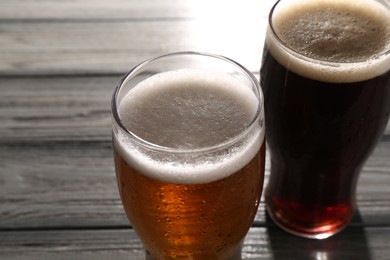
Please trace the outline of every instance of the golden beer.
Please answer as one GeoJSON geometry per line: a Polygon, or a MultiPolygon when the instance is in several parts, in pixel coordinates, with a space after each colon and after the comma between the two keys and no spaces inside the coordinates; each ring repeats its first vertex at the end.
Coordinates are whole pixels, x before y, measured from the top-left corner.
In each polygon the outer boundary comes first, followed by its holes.
{"type": "Polygon", "coordinates": [[[203,184],[197,184],[189,185],[168,183],[152,179],[138,172],[128,165],[117,152],[115,156],[119,189],[125,210],[134,228],[151,254],[160,259],[193,256],[193,259],[226,259],[235,252],[241,241],[247,232],[254,218],[259,200],[262,189],[262,182],[263,176],[258,172],[263,171],[264,163],[264,143],[262,148],[256,155],[245,167],[233,174],[221,180],[203,184]]]}
{"type": "Polygon", "coordinates": [[[156,73],[141,80],[135,76],[137,83],[126,89],[125,93],[120,92],[122,85],[129,85],[131,73],[124,80],[114,96],[113,106],[114,120],[113,133],[116,171],[119,190],[125,211],[134,229],[142,241],[150,259],[240,259],[241,244],[254,219],[260,199],[263,183],[265,150],[262,99],[258,83],[250,76],[248,82],[242,79],[243,75],[248,78],[247,73],[243,68],[226,59],[222,63],[229,63],[229,69],[235,68],[234,73],[229,74],[216,69],[202,68],[204,60],[217,60],[222,58],[192,53],[183,53],[164,56],[166,60],[180,58],[191,59],[201,57],[202,62],[196,61],[197,65],[180,69],[171,68],[167,71],[156,73]]]}

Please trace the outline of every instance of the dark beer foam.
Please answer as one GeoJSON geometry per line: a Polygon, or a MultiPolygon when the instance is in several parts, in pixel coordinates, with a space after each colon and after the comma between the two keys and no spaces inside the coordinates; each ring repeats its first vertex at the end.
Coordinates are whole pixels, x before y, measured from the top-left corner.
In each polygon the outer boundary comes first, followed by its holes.
{"type": "Polygon", "coordinates": [[[275,58],[286,67],[298,74],[317,80],[336,83],[361,81],[379,76],[390,69],[390,11],[377,2],[364,0],[352,0],[348,1],[332,0],[313,0],[291,1],[285,0],[280,2],[274,11],[272,25],[279,39],[269,29],[266,39],[266,46],[275,58]],[[290,49],[284,47],[279,44],[279,40],[286,43],[290,49]],[[297,53],[309,57],[308,59],[296,54],[297,53]]]}
{"type": "MultiPolygon", "coordinates": [[[[118,109],[123,125],[139,137],[148,142],[163,146],[171,151],[190,152],[196,149],[206,149],[222,144],[231,139],[236,137],[249,126],[258,111],[259,101],[251,89],[234,78],[228,75],[201,70],[186,70],[161,73],[153,76],[140,83],[132,89],[128,93],[122,100],[118,109]],[[231,130],[241,124],[238,132],[231,130]],[[213,122],[220,118],[220,122],[213,122]],[[138,111],[133,113],[128,111],[138,111]]],[[[214,154],[200,152],[189,156],[175,156],[171,157],[151,152],[136,145],[132,145],[133,141],[123,132],[116,133],[115,147],[129,165],[149,177],[170,183],[187,184],[205,183],[224,178],[244,167],[255,155],[259,150],[264,138],[264,129],[257,125],[243,143],[231,149],[227,147],[214,154]]]]}

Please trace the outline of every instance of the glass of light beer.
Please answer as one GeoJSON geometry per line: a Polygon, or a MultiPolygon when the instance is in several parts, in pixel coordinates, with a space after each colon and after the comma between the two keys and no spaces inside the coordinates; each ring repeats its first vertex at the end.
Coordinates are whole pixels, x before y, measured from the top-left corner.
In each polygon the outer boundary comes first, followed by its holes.
{"type": "Polygon", "coordinates": [[[331,236],[346,226],[350,221],[356,207],[356,185],[361,168],[380,138],[388,121],[390,109],[390,20],[389,1],[361,0],[280,0],[275,4],[270,13],[260,74],[265,101],[265,113],[267,129],[267,139],[271,160],[271,171],[265,194],[267,211],[273,220],[285,230],[304,237],[321,239],[331,236]]]}
{"type": "Polygon", "coordinates": [[[242,66],[231,60],[220,56],[190,52],[181,52],[166,55],[146,61],[132,69],[124,78],[114,93],[112,102],[114,154],[118,187],[125,211],[133,227],[145,247],[147,259],[240,259],[242,242],[254,219],[258,207],[263,185],[265,153],[265,135],[262,91],[256,78],[242,66]]]}

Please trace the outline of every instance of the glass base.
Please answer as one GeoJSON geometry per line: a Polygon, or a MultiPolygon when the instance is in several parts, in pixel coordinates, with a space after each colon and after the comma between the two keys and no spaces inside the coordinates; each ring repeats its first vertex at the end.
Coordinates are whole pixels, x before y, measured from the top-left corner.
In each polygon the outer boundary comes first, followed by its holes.
{"type": "Polygon", "coordinates": [[[334,235],[338,233],[344,229],[348,225],[349,221],[344,223],[338,222],[334,224],[329,224],[320,226],[310,227],[303,227],[291,222],[284,216],[280,214],[274,214],[275,211],[268,206],[266,206],[267,213],[268,215],[276,225],[285,231],[291,234],[301,237],[311,239],[316,239],[320,240],[325,239],[334,235]]]}
{"type": "Polygon", "coordinates": [[[241,260],[242,242],[238,245],[240,246],[235,246],[226,252],[222,253],[202,254],[198,254],[182,256],[178,256],[170,257],[168,256],[161,259],[157,257],[153,256],[146,250],[145,251],[146,256],[145,260],[160,260],[177,259],[181,259],[186,260],[184,259],[193,260],[203,260],[207,259],[218,260],[241,260]]]}

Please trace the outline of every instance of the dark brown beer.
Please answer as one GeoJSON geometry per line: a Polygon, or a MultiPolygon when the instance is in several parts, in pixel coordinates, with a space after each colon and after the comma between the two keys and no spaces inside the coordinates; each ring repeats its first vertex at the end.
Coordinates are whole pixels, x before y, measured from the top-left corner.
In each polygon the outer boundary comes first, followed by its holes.
{"type": "Polygon", "coordinates": [[[350,221],[355,208],[355,190],[359,172],[386,127],[390,110],[390,20],[389,11],[374,1],[326,1],[304,1],[299,4],[293,4],[281,11],[274,9],[275,22],[268,32],[263,55],[261,74],[261,83],[264,91],[267,132],[267,140],[271,154],[271,176],[265,193],[268,212],[279,225],[290,232],[307,237],[324,238],[337,232],[350,221]]]}
{"type": "Polygon", "coordinates": [[[265,154],[264,129],[256,118],[261,104],[250,87],[240,84],[230,77],[205,71],[189,70],[160,73],[146,80],[129,91],[121,101],[118,110],[123,124],[139,141],[130,139],[120,130],[114,133],[115,162],[118,185],[124,208],[133,227],[141,239],[148,253],[155,259],[239,259],[241,242],[251,225],[257,210],[262,190],[265,154]]]}

